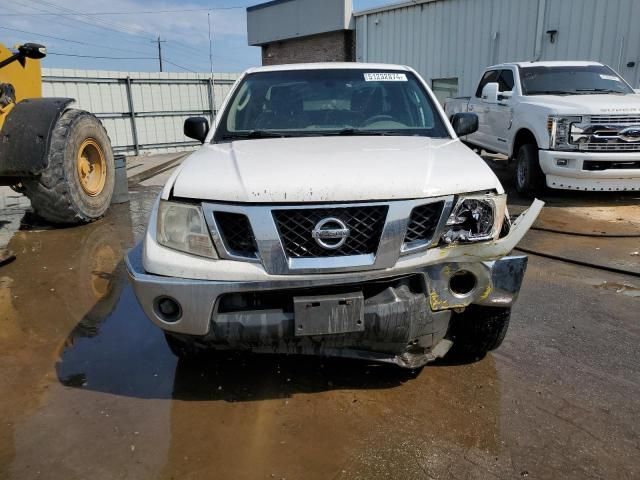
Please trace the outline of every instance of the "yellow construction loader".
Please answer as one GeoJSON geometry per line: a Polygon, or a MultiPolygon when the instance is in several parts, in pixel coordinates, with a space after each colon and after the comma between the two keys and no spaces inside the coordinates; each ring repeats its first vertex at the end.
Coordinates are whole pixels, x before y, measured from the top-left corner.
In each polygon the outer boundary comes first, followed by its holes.
{"type": "Polygon", "coordinates": [[[28,197],[36,214],[50,222],[60,224],[73,224],[90,222],[102,216],[110,205],[114,188],[115,174],[114,159],[109,138],[100,120],[90,113],[69,107],[75,100],[68,98],[42,98],[42,85],[40,61],[46,54],[45,46],[28,43],[19,46],[12,52],[0,43],[0,185],[8,185],[28,197]]]}

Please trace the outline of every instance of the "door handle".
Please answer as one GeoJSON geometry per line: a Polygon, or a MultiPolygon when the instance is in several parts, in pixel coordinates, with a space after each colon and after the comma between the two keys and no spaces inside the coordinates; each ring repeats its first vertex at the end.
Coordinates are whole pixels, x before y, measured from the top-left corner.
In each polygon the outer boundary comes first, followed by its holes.
{"type": "Polygon", "coordinates": [[[469,105],[468,107],[468,111],[473,111],[474,109],[473,105],[469,105]]]}

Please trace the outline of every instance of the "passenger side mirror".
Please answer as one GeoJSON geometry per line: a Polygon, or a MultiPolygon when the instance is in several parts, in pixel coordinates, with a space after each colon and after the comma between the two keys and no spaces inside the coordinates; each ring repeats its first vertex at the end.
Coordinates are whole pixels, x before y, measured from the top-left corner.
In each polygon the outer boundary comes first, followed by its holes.
{"type": "Polygon", "coordinates": [[[473,133],[478,130],[478,118],[476,114],[472,113],[457,113],[452,116],[451,121],[452,125],[457,136],[465,136],[473,133]]]}
{"type": "Polygon", "coordinates": [[[207,119],[203,117],[190,117],[185,120],[184,125],[184,135],[190,138],[200,141],[200,143],[204,143],[209,130],[209,124],[207,119]]]}
{"type": "Polygon", "coordinates": [[[482,91],[482,100],[486,103],[494,104],[498,102],[498,95],[499,85],[495,82],[490,82],[492,83],[487,83],[484,87],[482,91]]]}

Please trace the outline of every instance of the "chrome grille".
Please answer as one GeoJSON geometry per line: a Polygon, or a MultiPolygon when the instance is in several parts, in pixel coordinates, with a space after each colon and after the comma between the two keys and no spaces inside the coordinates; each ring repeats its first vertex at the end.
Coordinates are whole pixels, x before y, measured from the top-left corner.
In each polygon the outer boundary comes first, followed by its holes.
{"type": "Polygon", "coordinates": [[[579,143],[579,150],[586,151],[615,151],[619,152],[628,151],[640,151],[640,143],[579,143]]]}
{"type": "Polygon", "coordinates": [[[588,117],[584,117],[584,121],[580,123],[575,123],[571,125],[570,136],[570,143],[577,145],[578,150],[585,151],[628,152],[633,152],[640,151],[640,141],[629,141],[624,137],[622,132],[630,128],[635,129],[640,128],[640,116],[624,115],[595,115],[588,117]]]}
{"type": "Polygon", "coordinates": [[[410,249],[430,242],[437,228],[440,217],[444,206],[444,201],[417,206],[412,210],[405,237],[404,242],[406,249],[410,249]]]}
{"type": "Polygon", "coordinates": [[[330,257],[372,254],[376,253],[386,218],[388,206],[355,206],[353,207],[327,208],[310,208],[273,210],[273,214],[287,257],[294,258],[330,257]],[[312,236],[312,230],[321,220],[332,217],[339,219],[346,225],[350,232],[344,244],[339,248],[332,250],[321,247],[312,236]]]}
{"type": "Polygon", "coordinates": [[[640,114],[636,114],[626,115],[592,115],[586,118],[590,123],[606,124],[640,124],[640,114]]]}
{"type": "Polygon", "coordinates": [[[241,257],[252,258],[257,258],[257,247],[253,232],[248,219],[245,215],[236,213],[217,211],[213,214],[221,234],[222,240],[226,248],[232,255],[241,257]]]}

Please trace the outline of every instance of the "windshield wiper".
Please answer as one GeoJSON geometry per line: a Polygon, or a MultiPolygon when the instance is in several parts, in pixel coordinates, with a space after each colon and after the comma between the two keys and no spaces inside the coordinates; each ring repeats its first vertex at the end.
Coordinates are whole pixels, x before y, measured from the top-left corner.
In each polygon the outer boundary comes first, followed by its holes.
{"type": "Polygon", "coordinates": [[[335,131],[323,133],[322,135],[329,136],[337,135],[340,136],[384,136],[399,135],[403,135],[403,133],[399,131],[392,131],[370,130],[354,128],[350,127],[335,131]]]}
{"type": "Polygon", "coordinates": [[[527,92],[526,95],[538,95],[542,94],[555,95],[568,95],[576,93],[571,91],[553,90],[537,90],[535,91],[527,92]]]}
{"type": "Polygon", "coordinates": [[[612,93],[623,94],[626,92],[623,92],[615,90],[603,88],[583,88],[579,89],[576,89],[576,92],[593,93],[593,92],[598,93],[612,93]]]}
{"type": "Polygon", "coordinates": [[[242,139],[249,139],[272,138],[283,138],[287,136],[286,134],[262,130],[252,130],[248,132],[239,132],[226,134],[221,137],[223,140],[242,139]]]}

